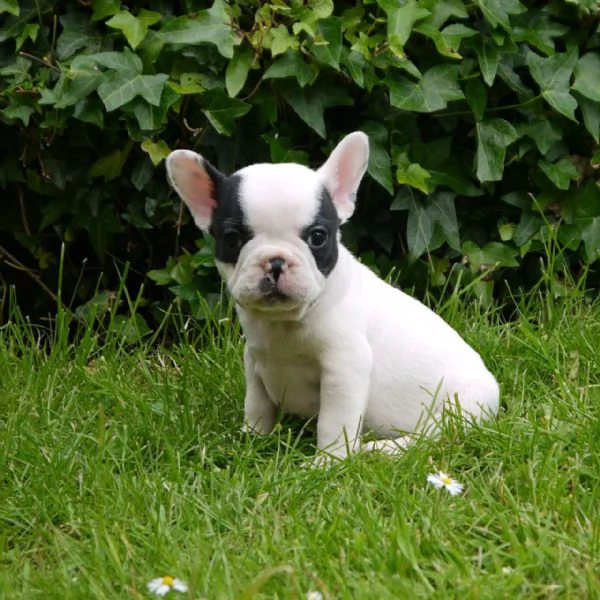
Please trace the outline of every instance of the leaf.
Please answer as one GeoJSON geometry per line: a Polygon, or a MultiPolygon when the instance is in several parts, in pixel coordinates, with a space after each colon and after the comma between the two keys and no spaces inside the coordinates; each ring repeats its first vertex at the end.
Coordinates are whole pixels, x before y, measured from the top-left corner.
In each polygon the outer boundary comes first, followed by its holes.
{"type": "Polygon", "coordinates": [[[118,149],[105,156],[100,158],[94,162],[90,168],[90,177],[104,177],[105,181],[109,181],[119,176],[128,157],[133,145],[133,141],[129,141],[123,149],[118,149]]]}
{"type": "Polygon", "coordinates": [[[563,158],[555,163],[551,163],[545,160],[540,160],[538,164],[540,168],[553,183],[560,189],[565,190],[569,189],[571,180],[579,178],[579,173],[572,161],[567,158],[563,158]]]}
{"type": "Polygon", "coordinates": [[[179,95],[171,86],[167,85],[162,92],[160,102],[158,106],[150,105],[144,98],[135,98],[133,111],[139,126],[142,131],[152,131],[157,130],[166,124],[168,110],[173,104],[179,100],[179,95]]]}
{"type": "Polygon", "coordinates": [[[562,139],[563,133],[561,129],[555,124],[547,120],[516,126],[520,135],[526,135],[532,138],[542,155],[546,155],[554,145],[562,139]]]}
{"type": "Polygon", "coordinates": [[[111,321],[109,331],[117,334],[122,337],[123,341],[129,344],[133,344],[137,343],[144,337],[149,334],[151,330],[143,316],[137,313],[129,316],[119,314],[114,316],[111,321]]]}
{"type": "Polygon", "coordinates": [[[409,163],[411,164],[399,166],[396,172],[396,178],[398,183],[405,184],[420,190],[425,193],[429,192],[430,188],[427,182],[431,178],[431,174],[417,163],[409,163]]]}
{"type": "Polygon", "coordinates": [[[467,83],[465,91],[467,101],[477,121],[483,120],[485,111],[487,104],[487,92],[485,88],[478,79],[472,79],[467,83]]]}
{"type": "Polygon", "coordinates": [[[20,120],[26,128],[27,126],[28,128],[31,115],[35,113],[35,109],[33,107],[25,105],[16,105],[14,106],[10,106],[0,111],[4,116],[11,120],[20,120]]]}
{"type": "Polygon", "coordinates": [[[341,19],[336,17],[329,17],[331,18],[320,20],[317,24],[317,31],[319,38],[315,38],[315,41],[311,49],[312,53],[319,62],[330,66],[339,71],[340,60],[342,45],[342,26],[341,19]]]}
{"type": "Polygon", "coordinates": [[[390,91],[390,103],[397,108],[417,112],[432,112],[446,108],[449,101],[458,100],[465,97],[457,82],[458,71],[457,67],[449,65],[440,65],[431,68],[424,74],[421,80],[415,83],[402,76],[392,78],[388,76],[385,81],[390,91]]]}
{"type": "Polygon", "coordinates": [[[0,14],[7,12],[15,16],[19,16],[20,12],[19,4],[18,0],[0,0],[0,14]]]}
{"type": "Polygon", "coordinates": [[[512,241],[519,247],[523,246],[536,234],[537,234],[544,223],[543,219],[539,214],[533,213],[528,210],[523,210],[519,223],[512,236],[512,241]]]}
{"type": "Polygon", "coordinates": [[[58,36],[56,44],[56,50],[57,54],[60,59],[65,59],[70,57],[79,50],[84,49],[90,52],[95,52],[101,48],[100,38],[97,31],[90,25],[88,20],[84,18],[78,13],[73,13],[60,16],[60,22],[62,26],[62,33],[58,36]]]}
{"type": "Polygon", "coordinates": [[[474,36],[478,34],[476,30],[461,24],[452,24],[440,31],[436,29],[428,23],[424,23],[414,28],[416,31],[432,39],[436,46],[437,51],[440,55],[458,59],[462,58],[459,52],[459,49],[463,39],[474,36]]]}
{"type": "Polygon", "coordinates": [[[272,57],[282,54],[291,49],[297,49],[299,45],[298,40],[290,34],[286,26],[281,24],[275,27],[270,30],[271,38],[270,48],[272,57]]]}
{"type": "Polygon", "coordinates": [[[104,128],[104,109],[99,99],[88,97],[87,97],[79,101],[75,106],[73,116],[80,121],[92,124],[100,128],[104,128]]]}
{"type": "Polygon", "coordinates": [[[468,241],[463,244],[463,252],[467,257],[472,270],[476,272],[481,270],[485,270],[495,267],[517,267],[519,263],[516,259],[518,251],[507,244],[503,244],[498,242],[491,242],[487,244],[482,248],[473,242],[468,241]]]}
{"type": "Polygon", "coordinates": [[[455,207],[455,194],[450,192],[439,192],[431,195],[430,200],[429,211],[436,224],[439,225],[444,235],[444,238],[451,248],[460,251],[460,241],[459,230],[455,207]]]}
{"type": "Polygon", "coordinates": [[[308,166],[309,164],[309,157],[306,152],[295,148],[291,139],[287,137],[283,137],[276,134],[272,135],[264,134],[262,138],[267,142],[269,146],[271,162],[276,163],[287,163],[292,162],[308,166]]]}
{"type": "Polygon", "coordinates": [[[146,273],[147,277],[154,281],[158,285],[163,286],[171,284],[173,282],[173,278],[171,276],[171,269],[158,269],[156,270],[151,270],[146,273]]]}
{"type": "Polygon", "coordinates": [[[584,244],[584,257],[587,263],[590,264],[600,258],[600,216],[595,216],[597,217],[576,220],[581,233],[581,238],[584,244]]]}
{"type": "Polygon", "coordinates": [[[264,73],[263,79],[272,79],[279,78],[294,77],[300,86],[304,87],[313,80],[314,74],[309,65],[304,61],[303,54],[299,51],[289,49],[283,56],[273,63],[264,73]]]}
{"type": "Polygon", "coordinates": [[[92,21],[102,20],[108,16],[112,16],[119,12],[121,4],[120,0],[92,0],[91,4],[93,12],[92,17],[92,21]]]}
{"type": "Polygon", "coordinates": [[[393,182],[390,156],[388,150],[388,130],[383,124],[372,121],[361,124],[361,130],[365,132],[369,137],[369,161],[367,171],[371,177],[386,189],[389,194],[393,194],[393,182]]]}
{"type": "Polygon", "coordinates": [[[106,26],[122,31],[130,46],[134,49],[141,43],[146,36],[149,27],[161,20],[162,16],[160,13],[151,11],[145,9],[141,9],[137,16],[132,15],[129,11],[125,10],[119,12],[106,22],[106,26]]]}
{"type": "Polygon", "coordinates": [[[349,50],[348,48],[342,47],[341,61],[342,65],[346,67],[351,78],[359,87],[363,88],[365,84],[364,75],[364,71],[366,63],[367,62],[364,56],[353,50],[349,50]]]}
{"type": "Polygon", "coordinates": [[[532,90],[528,86],[524,84],[520,77],[514,69],[520,66],[517,61],[517,60],[512,57],[503,56],[503,57],[498,66],[498,74],[503,81],[513,90],[526,98],[533,98],[534,95],[532,90]]]}
{"type": "Polygon", "coordinates": [[[122,52],[106,52],[87,55],[79,55],[74,58],[70,66],[70,74],[73,76],[80,74],[88,74],[98,72],[97,66],[98,64],[106,68],[117,71],[132,78],[143,72],[143,65],[141,59],[133,52],[129,48],[125,48],[122,52]]]}
{"type": "Polygon", "coordinates": [[[238,39],[231,25],[231,19],[227,12],[227,4],[222,0],[216,0],[210,9],[201,11],[194,17],[182,16],[171,19],[158,31],[158,36],[166,42],[172,44],[195,45],[203,43],[209,43],[215,45],[222,56],[229,59],[233,58],[233,49],[238,39]]]}
{"type": "Polygon", "coordinates": [[[475,4],[479,6],[480,10],[492,26],[495,27],[499,24],[508,31],[510,31],[510,16],[522,13],[528,9],[517,0],[475,0],[475,4]]]}
{"type": "Polygon", "coordinates": [[[254,53],[251,47],[245,45],[238,48],[232,59],[228,64],[225,75],[225,82],[227,91],[230,97],[235,98],[242,89],[247,79],[250,68],[254,60],[254,53]]]}
{"type": "Polygon", "coordinates": [[[309,0],[308,5],[311,11],[316,19],[325,19],[331,16],[333,12],[334,8],[334,4],[333,0],[309,0]]]}
{"type": "Polygon", "coordinates": [[[574,80],[572,89],[580,93],[587,98],[600,103],[600,54],[593,52],[589,52],[580,57],[574,69],[574,80]]]}
{"type": "Polygon", "coordinates": [[[540,87],[544,99],[556,110],[575,122],[574,112],[577,107],[577,101],[569,94],[571,76],[576,65],[578,52],[575,47],[564,53],[559,53],[547,58],[543,58],[532,52],[527,53],[527,62],[532,76],[540,87]]]}
{"type": "Polygon", "coordinates": [[[407,225],[407,243],[409,251],[409,256],[412,261],[417,259],[428,251],[430,242],[433,236],[435,224],[428,210],[420,204],[414,203],[409,210],[407,225]]]}
{"type": "Polygon", "coordinates": [[[251,105],[241,100],[229,97],[220,89],[206,91],[201,97],[202,105],[202,111],[218,133],[225,135],[232,135],[235,130],[235,120],[239,117],[244,115],[250,110],[251,105]]]}
{"type": "Polygon", "coordinates": [[[168,146],[163,140],[159,140],[158,142],[154,142],[150,140],[144,140],[141,145],[142,149],[148,154],[154,166],[156,166],[169,155],[171,151],[168,146]]]}
{"type": "Polygon", "coordinates": [[[383,7],[387,14],[388,27],[387,28],[387,40],[390,45],[397,45],[400,49],[405,45],[409,38],[416,22],[430,15],[430,11],[420,6],[416,0],[408,0],[403,3],[393,1],[384,3],[383,7]]]}
{"type": "Polygon", "coordinates": [[[476,173],[480,182],[491,181],[497,181],[501,179],[503,174],[506,149],[509,145],[518,139],[519,135],[515,129],[508,121],[501,119],[491,119],[476,124],[478,142],[476,158],[477,169],[476,173]]]}
{"type": "Polygon", "coordinates": [[[600,143],[600,103],[591,100],[585,97],[578,95],[579,106],[582,112],[585,126],[596,142],[596,143],[600,143]]]}
{"type": "Polygon", "coordinates": [[[162,73],[154,75],[137,75],[132,79],[126,74],[117,72],[104,81],[98,88],[98,93],[104,104],[107,111],[110,112],[122,106],[137,96],[141,96],[149,103],[156,106],[160,104],[161,95],[167,79],[168,75],[162,73]]]}
{"type": "Polygon", "coordinates": [[[326,134],[324,115],[325,109],[331,106],[352,105],[352,100],[342,88],[326,83],[321,83],[320,87],[301,88],[295,83],[285,80],[280,83],[280,90],[282,95],[286,101],[304,122],[308,124],[311,128],[324,138],[326,134]]]}
{"type": "Polygon", "coordinates": [[[491,37],[486,36],[482,36],[474,39],[474,46],[478,59],[480,69],[484,80],[487,85],[491,87],[495,79],[497,73],[500,60],[500,50],[497,44],[491,37]]]}
{"type": "Polygon", "coordinates": [[[0,28],[0,43],[13,38],[17,38],[30,21],[39,18],[39,16],[52,7],[49,3],[43,0],[39,0],[35,2],[29,1],[30,2],[23,1],[19,2],[19,15],[11,14],[7,18],[3,18],[3,22],[0,28]]]}
{"type": "Polygon", "coordinates": [[[40,24],[30,24],[32,23],[26,25],[20,35],[15,39],[16,47],[17,52],[22,46],[28,38],[34,43],[37,39],[40,28],[40,24]]]}
{"type": "Polygon", "coordinates": [[[555,52],[555,47],[554,38],[563,36],[570,29],[553,20],[549,19],[545,10],[530,10],[518,17],[515,21],[515,25],[512,32],[512,37],[515,42],[525,42],[532,46],[536,47],[547,55],[553,55],[555,52]]]}

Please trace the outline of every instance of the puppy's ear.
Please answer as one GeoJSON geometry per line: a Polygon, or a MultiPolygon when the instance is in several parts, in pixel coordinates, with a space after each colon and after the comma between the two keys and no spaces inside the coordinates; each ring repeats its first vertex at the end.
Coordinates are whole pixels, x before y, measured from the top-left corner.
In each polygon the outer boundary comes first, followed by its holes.
{"type": "Polygon", "coordinates": [[[369,151],[368,136],[362,132],[357,131],[346,136],[336,147],[326,162],[317,172],[331,196],[341,222],[345,222],[354,212],[356,196],[360,182],[368,165],[369,151]]]}
{"type": "Polygon", "coordinates": [[[170,153],[166,160],[168,178],[172,186],[188,207],[198,227],[205,232],[208,232],[212,223],[213,212],[217,205],[217,192],[219,183],[226,177],[200,155],[188,150],[177,150],[170,153]]]}

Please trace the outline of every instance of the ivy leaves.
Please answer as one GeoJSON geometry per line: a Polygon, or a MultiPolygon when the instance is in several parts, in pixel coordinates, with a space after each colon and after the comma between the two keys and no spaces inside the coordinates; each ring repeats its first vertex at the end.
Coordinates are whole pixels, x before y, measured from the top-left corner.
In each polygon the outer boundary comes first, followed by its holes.
{"type": "MultiPolygon", "coordinates": [[[[575,261],[596,261],[600,212],[596,179],[600,160],[600,51],[595,4],[592,0],[535,2],[524,0],[377,0],[366,3],[334,3],[330,0],[252,3],[220,0],[162,7],[106,0],[74,3],[5,0],[0,5],[3,21],[0,38],[7,48],[0,66],[0,115],[7,160],[0,165],[0,183],[21,186],[40,200],[39,240],[54,226],[63,239],[74,239],[81,230],[98,257],[105,259],[122,239],[135,240],[164,225],[168,240],[179,213],[161,174],[161,163],[172,147],[196,147],[225,172],[255,161],[297,161],[316,166],[341,135],[357,128],[369,133],[371,150],[359,220],[346,229],[355,247],[373,249],[373,260],[383,272],[393,264],[406,273],[425,265],[433,285],[442,285],[459,267],[475,276],[494,268],[517,269],[529,252],[543,253],[549,230],[575,261]]],[[[193,276],[185,290],[185,299],[193,298],[193,276]]],[[[19,223],[20,207],[15,207],[10,222],[19,223]]],[[[28,249],[37,243],[19,232],[28,249]]]]}

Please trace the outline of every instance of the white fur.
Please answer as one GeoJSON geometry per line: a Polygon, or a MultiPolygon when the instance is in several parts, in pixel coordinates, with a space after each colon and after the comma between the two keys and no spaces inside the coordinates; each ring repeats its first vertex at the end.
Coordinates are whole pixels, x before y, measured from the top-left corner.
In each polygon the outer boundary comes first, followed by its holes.
{"type": "MultiPolygon", "coordinates": [[[[244,213],[255,235],[244,247],[235,265],[217,265],[233,296],[246,339],[244,356],[246,380],[245,426],[264,435],[272,430],[278,408],[309,418],[318,415],[317,447],[339,458],[360,448],[360,433],[366,429],[385,439],[363,448],[393,451],[406,446],[408,439],[401,434],[419,432],[436,435],[444,408],[458,401],[462,415],[471,421],[497,413],[499,400],[499,385],[476,353],[450,326],[421,303],[382,281],[339,244],[339,261],[327,278],[319,271],[308,247],[298,235],[318,211],[318,191],[322,183],[329,191],[342,221],[352,214],[358,185],[368,162],[368,142],[366,136],[358,131],[344,138],[318,172],[296,165],[254,165],[238,171],[242,178],[241,196],[244,213]],[[290,298],[283,302],[265,303],[257,286],[268,270],[268,261],[276,256],[285,259],[285,268],[277,285],[290,298]]],[[[203,219],[215,200],[210,197],[200,208],[203,219]]],[[[177,190],[177,173],[170,171],[170,177],[177,190]]],[[[188,202],[193,213],[196,205],[188,202]]],[[[201,157],[194,164],[202,165],[201,157]]]]}

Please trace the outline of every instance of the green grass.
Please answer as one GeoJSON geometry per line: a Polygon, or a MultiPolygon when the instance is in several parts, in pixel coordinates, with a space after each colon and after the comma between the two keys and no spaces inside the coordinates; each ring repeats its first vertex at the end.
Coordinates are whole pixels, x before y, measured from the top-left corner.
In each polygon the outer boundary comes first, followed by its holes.
{"type": "Polygon", "coordinates": [[[533,299],[510,325],[501,323],[494,313],[461,307],[455,298],[442,311],[481,353],[502,384],[503,410],[496,420],[466,433],[452,426],[441,441],[423,440],[399,457],[360,454],[327,469],[305,469],[315,435],[298,420],[285,419],[273,436],[257,438],[241,434],[243,386],[239,332],[224,321],[202,347],[185,341],[170,350],[132,349],[111,338],[100,346],[90,334],[75,348],[65,342],[66,325],[59,319],[55,344],[48,353],[37,347],[35,334],[23,323],[7,324],[0,333],[0,598],[147,598],[146,583],[167,572],[188,582],[192,599],[304,598],[308,591],[317,590],[330,599],[441,598],[600,598],[600,304],[589,306],[582,301],[533,299]],[[428,473],[443,469],[466,485],[463,496],[454,497],[425,483],[428,473]]]}

